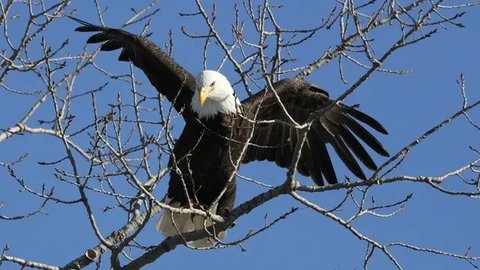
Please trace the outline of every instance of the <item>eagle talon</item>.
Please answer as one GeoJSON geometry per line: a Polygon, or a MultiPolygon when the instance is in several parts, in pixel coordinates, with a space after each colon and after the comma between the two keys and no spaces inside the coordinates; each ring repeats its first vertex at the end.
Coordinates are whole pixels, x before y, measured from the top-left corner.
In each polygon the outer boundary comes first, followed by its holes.
{"type": "Polygon", "coordinates": [[[205,211],[205,210],[204,206],[199,203],[192,203],[191,205],[190,203],[190,208],[195,209],[197,209],[205,211]]]}

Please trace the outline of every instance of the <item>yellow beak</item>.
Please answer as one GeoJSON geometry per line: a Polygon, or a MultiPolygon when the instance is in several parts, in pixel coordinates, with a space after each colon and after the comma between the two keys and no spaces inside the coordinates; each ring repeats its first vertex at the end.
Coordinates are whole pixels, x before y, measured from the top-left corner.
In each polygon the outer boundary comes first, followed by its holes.
{"type": "Polygon", "coordinates": [[[209,94],[211,89],[207,87],[201,87],[199,96],[199,100],[200,106],[203,106],[209,94]]]}

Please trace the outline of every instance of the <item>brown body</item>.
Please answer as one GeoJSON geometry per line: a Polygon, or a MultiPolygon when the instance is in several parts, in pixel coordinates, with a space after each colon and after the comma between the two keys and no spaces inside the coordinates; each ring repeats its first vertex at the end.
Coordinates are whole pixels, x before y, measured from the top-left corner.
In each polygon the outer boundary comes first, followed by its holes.
{"type": "Polygon", "coordinates": [[[208,208],[214,201],[218,201],[218,205],[217,214],[223,214],[232,209],[234,203],[236,190],[235,163],[239,159],[240,149],[239,145],[231,140],[231,128],[236,117],[220,114],[214,118],[209,120],[202,120],[196,119],[191,122],[187,123],[175,146],[174,154],[170,159],[169,165],[172,167],[167,197],[172,198],[172,202],[179,202],[184,206],[199,206],[202,208],[208,208]],[[218,195],[223,192],[222,198],[217,199],[218,195]],[[186,195],[185,189],[188,189],[188,198],[186,195]]]}

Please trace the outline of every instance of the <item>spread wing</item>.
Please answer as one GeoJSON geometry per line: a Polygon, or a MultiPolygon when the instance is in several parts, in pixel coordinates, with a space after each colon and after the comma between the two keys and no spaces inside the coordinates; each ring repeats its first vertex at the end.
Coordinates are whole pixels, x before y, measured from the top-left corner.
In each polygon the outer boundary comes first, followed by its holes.
{"type": "MultiPolygon", "coordinates": [[[[372,170],[376,170],[377,166],[360,141],[361,141],[382,156],[388,156],[387,152],[377,139],[363,126],[365,125],[383,134],[387,134],[385,128],[376,120],[354,108],[344,105],[335,105],[329,110],[315,118],[307,135],[298,164],[298,171],[305,176],[311,176],[315,183],[319,185],[324,185],[324,178],[330,183],[337,183],[337,177],[327,148],[327,144],[331,145],[336,153],[351,172],[361,179],[366,179],[365,175],[357,160],[361,161],[364,166],[372,170]]],[[[256,124],[253,132],[252,139],[242,160],[243,164],[256,160],[263,160],[274,161],[279,167],[290,167],[297,142],[300,138],[299,131],[286,123],[290,123],[272,90],[264,90],[242,102],[247,118],[254,119],[256,114],[256,124]],[[263,120],[278,120],[275,122],[263,120]]],[[[326,92],[315,87],[300,79],[281,80],[273,85],[288,114],[299,124],[304,124],[312,112],[317,112],[333,103],[326,92]]],[[[246,135],[245,130],[237,132],[246,135]]]]}
{"type": "Polygon", "coordinates": [[[101,50],[108,51],[122,49],[118,59],[120,61],[130,61],[144,72],[154,87],[172,103],[177,112],[182,113],[184,117],[190,113],[190,104],[195,88],[195,77],[178,64],[167,54],[154,44],[144,37],[134,35],[128,32],[122,30],[103,27],[94,25],[76,18],[69,17],[83,25],[74,30],[81,32],[97,32],[88,39],[86,43],[102,43],[101,50]]]}

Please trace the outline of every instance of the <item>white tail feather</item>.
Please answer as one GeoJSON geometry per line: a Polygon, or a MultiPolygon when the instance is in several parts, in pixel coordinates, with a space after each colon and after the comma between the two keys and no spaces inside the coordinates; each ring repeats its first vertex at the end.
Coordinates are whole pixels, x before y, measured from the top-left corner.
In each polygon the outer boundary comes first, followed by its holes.
{"type": "MultiPolygon", "coordinates": [[[[209,220],[202,216],[197,215],[176,213],[165,209],[162,215],[156,224],[156,229],[160,232],[166,237],[174,236],[180,233],[185,233],[206,228],[214,224],[209,220]]],[[[196,247],[203,248],[211,247],[215,244],[215,240],[210,237],[206,237],[192,242],[192,245],[196,247]]],[[[179,207],[180,205],[178,202],[170,204],[172,198],[167,198],[164,202],[173,207],[179,207]]],[[[225,232],[216,233],[219,239],[223,238],[226,234],[225,232]]],[[[214,205],[211,212],[216,215],[217,206],[218,205],[214,205]]]]}

